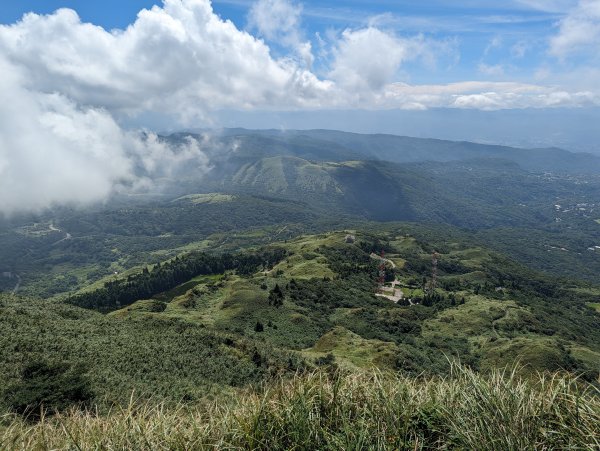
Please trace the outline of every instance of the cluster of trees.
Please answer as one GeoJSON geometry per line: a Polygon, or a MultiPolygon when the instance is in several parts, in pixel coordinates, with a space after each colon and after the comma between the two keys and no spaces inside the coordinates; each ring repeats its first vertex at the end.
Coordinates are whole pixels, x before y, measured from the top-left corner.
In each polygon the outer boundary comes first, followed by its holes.
{"type": "Polygon", "coordinates": [[[269,305],[271,305],[277,307],[277,308],[282,306],[285,295],[284,295],[283,291],[277,283],[274,288],[270,290],[268,299],[269,305]]]}
{"type": "Polygon", "coordinates": [[[220,274],[229,270],[236,270],[238,274],[246,275],[251,274],[262,268],[271,267],[280,261],[287,255],[287,250],[280,248],[270,248],[259,251],[230,254],[212,255],[204,253],[192,253],[155,266],[150,271],[147,267],[139,274],[132,275],[125,279],[112,280],[105,283],[103,287],[97,290],[73,296],[68,299],[69,303],[82,307],[106,312],[120,308],[141,299],[148,299],[155,295],[173,288],[199,275],[220,274]]]}
{"type": "MultiPolygon", "coordinates": [[[[422,298],[416,298],[415,302],[426,307],[434,307],[438,310],[464,304],[465,300],[464,296],[458,298],[454,292],[450,292],[447,296],[442,292],[437,290],[431,290],[426,292],[422,298]]],[[[402,300],[400,305],[409,305],[408,300],[402,300]]]]}

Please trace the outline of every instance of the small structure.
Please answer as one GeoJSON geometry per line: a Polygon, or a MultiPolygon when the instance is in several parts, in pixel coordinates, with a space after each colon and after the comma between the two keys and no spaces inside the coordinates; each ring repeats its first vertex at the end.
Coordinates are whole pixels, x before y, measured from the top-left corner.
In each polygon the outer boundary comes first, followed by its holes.
{"type": "Polygon", "coordinates": [[[352,244],[354,244],[356,240],[356,237],[354,235],[348,234],[345,238],[345,243],[352,244]]]}

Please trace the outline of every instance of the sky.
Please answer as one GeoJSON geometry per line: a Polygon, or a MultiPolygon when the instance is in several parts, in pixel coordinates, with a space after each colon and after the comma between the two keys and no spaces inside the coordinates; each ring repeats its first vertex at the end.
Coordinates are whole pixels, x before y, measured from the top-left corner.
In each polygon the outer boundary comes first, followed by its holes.
{"type": "Polygon", "coordinates": [[[3,0],[0,15],[0,212],[41,209],[66,202],[81,203],[96,201],[119,189],[147,186],[153,178],[174,173],[179,165],[196,164],[200,173],[211,167],[201,143],[189,141],[174,149],[158,140],[154,132],[240,126],[259,128],[333,128],[362,132],[380,132],[526,146],[557,146],[600,153],[600,41],[600,0],[457,0],[296,1],[292,0],[103,0],[3,0]]]}

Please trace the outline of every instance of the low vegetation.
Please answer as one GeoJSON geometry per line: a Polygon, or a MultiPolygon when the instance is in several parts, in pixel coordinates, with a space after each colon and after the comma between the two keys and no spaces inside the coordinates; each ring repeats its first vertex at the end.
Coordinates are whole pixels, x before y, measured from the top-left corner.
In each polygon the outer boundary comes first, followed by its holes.
{"type": "Polygon", "coordinates": [[[395,376],[374,372],[345,373],[332,368],[276,381],[256,390],[247,391],[227,400],[221,399],[198,406],[183,404],[172,406],[132,400],[128,406],[115,408],[103,416],[92,410],[72,410],[34,423],[8,415],[0,419],[0,449],[133,449],[144,450],[167,449],[367,449],[389,450],[458,449],[512,450],[531,449],[598,449],[600,445],[600,399],[598,392],[567,375],[540,375],[535,381],[518,379],[516,371],[495,371],[484,377],[464,367],[453,364],[449,376],[430,379],[395,376]]]}

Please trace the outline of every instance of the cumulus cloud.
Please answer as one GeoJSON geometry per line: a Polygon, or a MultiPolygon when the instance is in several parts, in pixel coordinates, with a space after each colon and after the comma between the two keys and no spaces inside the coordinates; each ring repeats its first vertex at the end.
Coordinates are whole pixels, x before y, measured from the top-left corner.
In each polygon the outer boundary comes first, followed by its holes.
{"type": "Polygon", "coordinates": [[[258,31],[259,35],[268,40],[292,49],[304,62],[307,67],[311,67],[314,61],[312,50],[312,46],[310,42],[302,39],[301,24],[302,6],[294,3],[288,0],[258,0],[250,9],[248,17],[249,27],[258,31]]]}
{"type": "Polygon", "coordinates": [[[553,55],[563,59],[580,52],[588,50],[592,52],[595,57],[600,57],[600,0],[580,0],[579,4],[569,12],[569,13],[564,19],[560,21],[558,34],[551,39],[550,46],[550,51],[553,55]]]}
{"type": "Polygon", "coordinates": [[[148,110],[168,112],[192,119],[197,112],[213,108],[237,107],[245,108],[309,103],[328,86],[309,72],[285,61],[276,61],[271,57],[269,48],[261,41],[235,27],[231,22],[222,20],[214,13],[209,0],[165,0],[164,6],[141,11],[134,23],[125,30],[107,31],[100,27],[83,23],[73,10],[62,9],[49,16],[30,14],[15,25],[0,27],[0,52],[13,62],[25,68],[27,86],[47,92],[58,91],[81,104],[101,106],[112,111],[120,110],[132,114],[148,110]]]}
{"type": "Polygon", "coordinates": [[[354,90],[375,91],[379,90],[392,81],[402,62],[408,58],[414,56],[414,45],[409,41],[399,39],[388,33],[373,27],[356,30],[345,30],[337,47],[334,51],[335,57],[329,76],[339,84],[345,88],[354,90]]]}
{"type": "MultiPolygon", "coordinates": [[[[124,30],[109,30],[81,21],[76,12],[65,8],[48,15],[28,14],[15,24],[0,27],[0,212],[39,209],[59,203],[86,203],[101,200],[118,189],[137,189],[160,177],[168,177],[182,167],[192,167],[202,174],[210,165],[206,142],[189,141],[173,148],[151,133],[124,130],[118,119],[154,113],[174,118],[180,126],[195,125],[216,110],[267,110],[375,108],[421,109],[439,107],[494,109],[600,104],[596,90],[567,91],[562,89],[514,83],[458,83],[446,85],[410,85],[396,82],[406,62],[417,60],[433,68],[440,53],[454,53],[452,41],[438,41],[421,35],[402,37],[378,27],[375,22],[361,29],[348,29],[322,41],[326,78],[318,77],[310,68],[313,50],[301,33],[301,7],[289,0],[259,0],[252,9],[248,20],[263,41],[215,14],[209,0],[164,0],[163,5],[140,11],[135,22],[124,30]],[[274,57],[266,41],[277,41],[294,55],[274,57]]],[[[593,32],[597,2],[586,0],[560,24],[560,34],[553,43],[554,53],[561,54],[588,41],[572,33],[571,21],[585,19],[593,32]]]]}
{"type": "Polygon", "coordinates": [[[153,134],[124,131],[107,111],[97,108],[79,106],[59,93],[46,94],[30,90],[21,86],[22,75],[18,69],[0,58],[0,71],[3,75],[0,79],[0,193],[0,213],[10,213],[23,210],[39,210],[53,205],[66,203],[83,204],[103,200],[117,189],[139,189],[156,177],[169,176],[182,165],[193,165],[200,174],[208,169],[208,159],[197,141],[191,140],[177,146],[170,146],[162,142],[153,134]]]}

